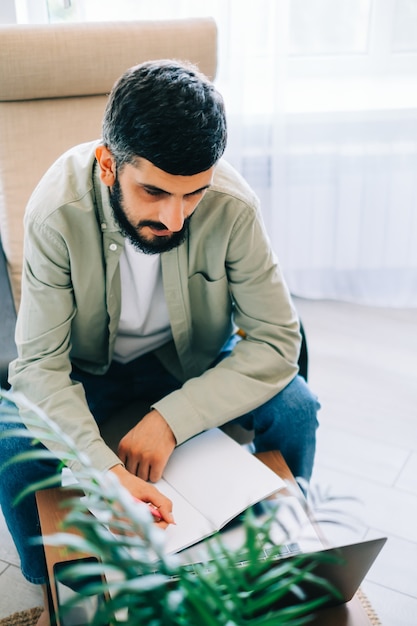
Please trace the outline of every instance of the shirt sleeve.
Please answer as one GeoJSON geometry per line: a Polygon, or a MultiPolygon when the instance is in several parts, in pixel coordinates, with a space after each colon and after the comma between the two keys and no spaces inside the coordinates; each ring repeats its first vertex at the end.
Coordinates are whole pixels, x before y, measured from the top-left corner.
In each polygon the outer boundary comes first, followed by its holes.
{"type": "MultiPolygon", "coordinates": [[[[25,254],[22,282],[22,297],[16,329],[16,341],[18,348],[18,358],[11,363],[9,380],[14,391],[21,393],[36,405],[68,435],[72,438],[76,450],[85,453],[99,470],[106,470],[121,462],[116,455],[103,441],[94,418],[89,410],[82,385],[73,381],[70,376],[72,367],[70,358],[72,321],[76,313],[76,304],[71,279],[69,254],[63,238],[56,229],[28,218],[26,225],[25,254]]],[[[41,441],[60,458],[62,454],[62,443],[45,438],[41,441]]],[[[33,419],[33,411],[22,407],[20,411],[23,422],[27,422],[30,415],[33,419]]],[[[69,465],[73,470],[81,467],[76,455],[69,465]]]]}

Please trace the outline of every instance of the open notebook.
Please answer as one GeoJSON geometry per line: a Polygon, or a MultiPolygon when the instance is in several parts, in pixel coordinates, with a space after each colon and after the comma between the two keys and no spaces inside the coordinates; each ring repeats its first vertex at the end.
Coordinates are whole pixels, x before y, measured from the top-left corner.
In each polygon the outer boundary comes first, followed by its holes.
{"type": "Polygon", "coordinates": [[[157,488],[173,501],[173,512],[176,524],[168,527],[165,532],[166,551],[170,553],[177,552],[211,535],[222,528],[230,521],[249,507],[285,487],[284,481],[249,452],[216,427],[200,434],[177,447],[173,453],[165,469],[162,479],[156,483],[157,488]]]}

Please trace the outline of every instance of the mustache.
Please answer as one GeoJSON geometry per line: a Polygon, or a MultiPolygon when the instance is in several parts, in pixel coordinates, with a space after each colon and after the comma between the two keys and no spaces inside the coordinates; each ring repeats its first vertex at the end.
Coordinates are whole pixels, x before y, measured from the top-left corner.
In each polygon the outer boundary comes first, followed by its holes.
{"type": "Polygon", "coordinates": [[[138,229],[145,227],[149,227],[157,231],[169,230],[166,225],[160,222],[149,220],[141,220],[136,226],[137,230],[138,229]]]}

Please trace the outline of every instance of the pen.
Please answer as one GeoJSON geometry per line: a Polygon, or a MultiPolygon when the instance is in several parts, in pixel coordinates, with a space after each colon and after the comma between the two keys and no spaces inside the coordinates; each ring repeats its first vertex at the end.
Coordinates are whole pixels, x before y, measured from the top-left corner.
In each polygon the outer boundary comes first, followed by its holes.
{"type": "Polygon", "coordinates": [[[150,502],[145,502],[141,500],[138,498],[134,497],[134,500],[141,503],[146,505],[150,511],[152,515],[156,518],[156,522],[157,521],[163,520],[162,515],[156,506],[155,506],[150,502]]]}

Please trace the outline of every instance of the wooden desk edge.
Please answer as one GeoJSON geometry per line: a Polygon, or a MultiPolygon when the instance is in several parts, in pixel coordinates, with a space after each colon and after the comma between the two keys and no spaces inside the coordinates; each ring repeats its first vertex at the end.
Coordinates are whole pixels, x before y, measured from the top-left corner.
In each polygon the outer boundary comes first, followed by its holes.
{"type": "MultiPolygon", "coordinates": [[[[61,487],[56,487],[35,492],[36,499],[42,536],[45,537],[55,534],[59,530],[63,520],[69,511],[68,507],[64,505],[65,501],[74,498],[82,496],[83,492],[78,488],[64,489],[61,487]]],[[[70,552],[64,547],[51,546],[44,543],[44,550],[49,582],[49,587],[48,591],[51,616],[51,623],[55,623],[59,626],[58,611],[58,602],[54,580],[54,565],[57,563],[86,556],[85,554],[70,552]]],[[[77,533],[77,528],[72,528],[67,531],[77,533]]]]}

